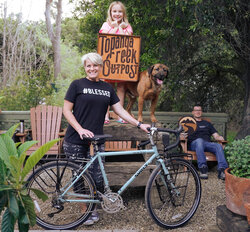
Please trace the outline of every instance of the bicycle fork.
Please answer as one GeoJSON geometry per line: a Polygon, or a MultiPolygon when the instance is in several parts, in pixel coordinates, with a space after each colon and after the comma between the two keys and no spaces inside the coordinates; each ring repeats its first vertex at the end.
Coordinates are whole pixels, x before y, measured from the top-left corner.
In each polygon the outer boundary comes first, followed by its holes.
{"type": "Polygon", "coordinates": [[[166,188],[166,190],[167,188],[171,197],[171,200],[173,195],[178,196],[180,196],[180,192],[176,187],[169,171],[165,164],[163,159],[159,159],[158,161],[160,164],[164,173],[160,175],[161,177],[162,182],[166,188]]]}

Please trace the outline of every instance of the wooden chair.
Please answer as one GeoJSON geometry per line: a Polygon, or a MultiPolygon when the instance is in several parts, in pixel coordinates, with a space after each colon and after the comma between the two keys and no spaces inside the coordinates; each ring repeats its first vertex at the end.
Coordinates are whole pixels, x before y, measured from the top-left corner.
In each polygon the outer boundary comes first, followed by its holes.
{"type": "MultiPolygon", "coordinates": [[[[197,156],[195,151],[192,151],[188,150],[188,147],[187,138],[185,138],[182,134],[180,137],[180,144],[183,152],[188,154],[192,155],[192,160],[197,160],[197,156]]],[[[214,153],[209,152],[205,152],[206,160],[209,161],[217,161],[216,156],[214,153]]],[[[227,141],[216,141],[221,144],[224,150],[225,144],[226,146],[227,141]]],[[[210,122],[212,121],[208,118],[203,118],[203,120],[205,120],[210,122]]]]}
{"type": "MultiPolygon", "coordinates": [[[[27,152],[28,156],[29,155],[36,150],[42,145],[48,142],[49,141],[60,137],[60,131],[62,115],[62,107],[52,106],[40,105],[38,106],[30,109],[31,130],[30,131],[32,134],[32,140],[36,140],[39,142],[38,143],[31,147],[27,152]]],[[[51,149],[46,153],[49,154],[60,154],[61,150],[61,142],[60,142],[51,147],[51,149]]],[[[28,131],[25,131],[25,133],[17,133],[16,135],[21,138],[20,139],[21,142],[24,142],[28,131]]]]}

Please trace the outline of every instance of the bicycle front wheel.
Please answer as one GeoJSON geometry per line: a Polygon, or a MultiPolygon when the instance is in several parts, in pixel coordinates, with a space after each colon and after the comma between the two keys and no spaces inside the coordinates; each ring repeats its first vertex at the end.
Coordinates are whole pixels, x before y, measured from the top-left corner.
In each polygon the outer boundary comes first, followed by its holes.
{"type": "Polygon", "coordinates": [[[34,201],[36,214],[36,220],[38,225],[46,229],[59,230],[65,230],[74,228],[83,222],[87,220],[94,208],[96,204],[90,203],[86,203],[74,201],[72,200],[89,199],[94,199],[95,185],[91,177],[85,173],[80,178],[66,193],[63,197],[60,196],[66,188],[70,186],[78,172],[79,166],[70,162],[59,161],[48,163],[35,170],[29,178],[27,186],[29,190],[30,195],[34,201]],[[48,199],[44,202],[36,196],[31,189],[37,189],[47,194],[48,199]],[[61,197],[64,200],[60,200],[61,197]]]}
{"type": "Polygon", "coordinates": [[[157,166],[151,174],[146,187],[145,197],[146,205],[148,211],[153,220],[160,226],[166,229],[171,229],[182,226],[189,221],[194,214],[197,209],[198,208],[201,196],[201,185],[199,176],[197,172],[192,164],[185,160],[176,158],[177,159],[167,160],[165,164],[169,174],[165,175],[161,165],[157,166]]]}

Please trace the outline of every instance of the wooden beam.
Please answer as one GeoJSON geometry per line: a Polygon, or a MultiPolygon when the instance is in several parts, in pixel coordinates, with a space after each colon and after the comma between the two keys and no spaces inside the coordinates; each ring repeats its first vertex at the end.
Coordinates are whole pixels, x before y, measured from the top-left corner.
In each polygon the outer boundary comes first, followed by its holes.
{"type": "MultiPolygon", "coordinates": [[[[144,163],[145,162],[107,162],[109,163],[105,163],[105,171],[106,171],[110,186],[122,186],[144,163]]],[[[157,165],[150,164],[134,181],[130,186],[146,186],[146,184],[151,173],[156,166],[157,165]]]]}

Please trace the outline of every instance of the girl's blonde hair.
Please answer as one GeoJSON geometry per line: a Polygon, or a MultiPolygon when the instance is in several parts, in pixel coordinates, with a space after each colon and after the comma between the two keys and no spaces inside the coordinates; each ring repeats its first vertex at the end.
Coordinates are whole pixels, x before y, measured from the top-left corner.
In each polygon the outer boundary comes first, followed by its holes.
{"type": "Polygon", "coordinates": [[[113,6],[117,4],[121,6],[123,13],[123,21],[128,24],[129,24],[127,17],[125,5],[121,2],[119,1],[115,1],[111,3],[109,7],[108,11],[107,15],[108,13],[107,21],[110,26],[112,21],[113,21],[112,18],[111,13],[113,6]]]}

